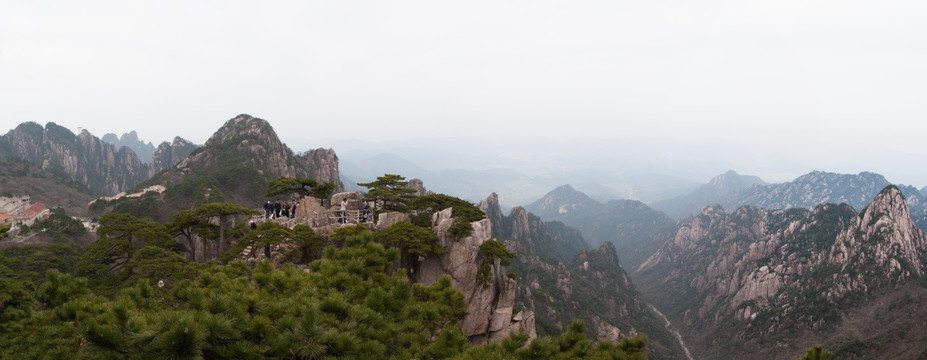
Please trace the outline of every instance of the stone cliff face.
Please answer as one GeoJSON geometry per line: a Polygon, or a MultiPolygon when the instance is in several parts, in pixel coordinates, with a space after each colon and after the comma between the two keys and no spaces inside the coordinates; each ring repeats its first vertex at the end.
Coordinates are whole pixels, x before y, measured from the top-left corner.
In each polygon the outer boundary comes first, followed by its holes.
{"type": "Polygon", "coordinates": [[[185,159],[194,151],[200,147],[180,137],[175,137],[171,143],[163,142],[158,147],[153,153],[149,169],[149,178],[154,176],[164,170],[171,168],[185,159]]]}
{"type": "Polygon", "coordinates": [[[38,165],[43,169],[57,171],[86,186],[97,195],[112,195],[130,189],[147,177],[148,171],[147,166],[141,163],[135,153],[124,147],[117,149],[111,144],[102,141],[85,130],[76,136],[69,130],[50,122],[43,128],[37,123],[24,123],[0,138],[7,155],[22,159],[38,165]]]}
{"type": "Polygon", "coordinates": [[[440,243],[446,250],[446,254],[439,256],[430,256],[424,260],[414,280],[427,285],[436,281],[445,274],[450,274],[453,286],[464,295],[467,306],[468,315],[461,325],[463,330],[474,342],[499,341],[512,332],[522,330],[535,338],[534,314],[528,310],[514,314],[516,280],[506,275],[505,267],[497,261],[492,265],[493,281],[488,285],[481,284],[477,279],[477,271],[486,256],[479,251],[481,245],[492,238],[491,225],[487,219],[472,223],[473,230],[470,236],[458,240],[447,233],[454,221],[451,208],[434,214],[432,222],[440,243]]]}
{"type": "Polygon", "coordinates": [[[848,205],[824,204],[813,209],[769,210],[753,207],[742,207],[729,214],[719,206],[708,207],[702,213],[681,222],[675,234],[652,256],[637,269],[637,279],[648,299],[687,329],[705,347],[717,346],[718,339],[732,336],[756,342],[768,337],[797,336],[824,329],[839,329],[840,319],[839,311],[862,305],[862,299],[879,294],[876,290],[889,289],[924,275],[927,240],[910,218],[906,201],[897,187],[889,186],[882,190],[861,213],[857,213],[848,205]]]}
{"type": "Polygon", "coordinates": [[[338,158],[333,149],[318,148],[308,151],[300,156],[296,156],[297,168],[303,175],[302,176],[314,179],[323,183],[328,182],[334,182],[336,185],[336,190],[341,191],[344,187],[340,179],[338,158]]]}

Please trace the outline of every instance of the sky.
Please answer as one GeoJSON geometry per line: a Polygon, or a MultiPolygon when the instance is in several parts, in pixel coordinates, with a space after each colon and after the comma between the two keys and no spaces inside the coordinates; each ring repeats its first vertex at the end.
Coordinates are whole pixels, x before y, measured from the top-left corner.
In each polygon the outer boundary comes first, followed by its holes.
{"type": "MultiPolygon", "coordinates": [[[[99,135],[136,130],[142,139],[158,143],[180,136],[201,144],[227,120],[242,112],[268,120],[285,142],[294,146],[329,147],[345,141],[399,141],[447,137],[514,139],[555,139],[565,144],[640,143],[664,157],[702,159],[706,169],[693,177],[707,177],[730,168],[780,182],[813,170],[843,172],[876,171],[895,182],[927,186],[927,167],[919,166],[927,153],[922,137],[927,125],[927,1],[679,1],[260,1],[0,1],[0,132],[26,121],[50,122],[99,135]]],[[[586,150],[589,155],[614,151],[606,145],[586,150]]]]}

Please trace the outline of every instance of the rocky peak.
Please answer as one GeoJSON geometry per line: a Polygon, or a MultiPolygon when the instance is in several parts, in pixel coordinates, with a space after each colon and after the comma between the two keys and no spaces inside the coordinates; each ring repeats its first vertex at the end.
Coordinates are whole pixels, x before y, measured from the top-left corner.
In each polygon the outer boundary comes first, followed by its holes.
{"type": "Polygon", "coordinates": [[[225,161],[230,157],[240,157],[252,163],[270,179],[283,176],[292,177],[309,177],[321,182],[336,181],[336,191],[343,189],[339,180],[337,157],[332,149],[321,149],[313,150],[296,157],[291,149],[282,143],[276,133],[267,121],[245,114],[241,114],[229,120],[215,133],[208,140],[201,151],[197,151],[181,163],[180,168],[202,167],[225,161]]]}
{"type": "Polygon", "coordinates": [[[899,281],[914,275],[921,276],[925,274],[924,257],[927,253],[927,238],[923,232],[916,228],[911,218],[905,198],[897,187],[890,185],[883,189],[861,213],[852,227],[838,238],[830,259],[841,265],[845,269],[849,267],[858,267],[860,262],[867,259],[874,260],[885,273],[895,276],[893,280],[899,281]],[[853,261],[854,257],[860,260],[853,261]]]}
{"type": "Polygon", "coordinates": [[[207,140],[205,146],[215,145],[234,141],[250,137],[265,138],[269,140],[268,142],[274,145],[281,143],[268,121],[262,119],[253,117],[247,114],[241,114],[229,120],[207,140]]]}
{"type": "Polygon", "coordinates": [[[532,244],[531,227],[528,211],[519,206],[512,209],[509,215],[511,222],[509,235],[513,238],[519,239],[530,245],[532,244]]]}
{"type": "Polygon", "coordinates": [[[887,221],[894,222],[900,227],[910,227],[910,215],[906,200],[901,191],[895,185],[889,185],[879,192],[873,200],[862,212],[862,223],[871,224],[880,221],[884,218],[887,221]]]}
{"type": "Polygon", "coordinates": [[[491,193],[488,197],[480,202],[479,207],[486,215],[488,220],[490,220],[494,236],[504,239],[508,238],[508,234],[505,233],[503,224],[504,218],[499,201],[498,193],[491,193]]]}
{"type": "Polygon", "coordinates": [[[711,179],[707,185],[709,187],[718,192],[729,193],[743,189],[755,185],[765,185],[766,183],[760,178],[755,176],[741,175],[733,170],[729,170],[723,174],[717,176],[711,179]]]}
{"type": "Polygon", "coordinates": [[[405,188],[415,190],[415,192],[411,195],[418,196],[425,196],[434,194],[433,192],[426,189],[424,185],[422,180],[417,178],[412,178],[406,184],[405,188]]]}
{"type": "Polygon", "coordinates": [[[149,171],[149,178],[164,170],[171,168],[185,159],[195,150],[200,146],[180,137],[175,137],[171,143],[165,142],[160,144],[153,154],[149,171]]]}
{"type": "Polygon", "coordinates": [[[603,205],[581,192],[576,190],[567,184],[559,187],[547,193],[540,199],[527,206],[531,212],[545,219],[552,220],[560,217],[583,216],[591,212],[600,210],[603,205]]]}
{"type": "Polygon", "coordinates": [[[112,144],[118,148],[123,147],[123,146],[132,149],[143,163],[150,163],[156,148],[151,142],[145,142],[140,140],[136,131],[133,130],[128,133],[125,133],[118,137],[112,133],[105,134],[101,139],[103,141],[112,144]]]}
{"type": "Polygon", "coordinates": [[[613,265],[617,267],[620,265],[618,254],[614,245],[610,241],[602,244],[599,248],[582,252],[577,255],[575,262],[582,263],[588,261],[590,257],[594,257],[604,260],[606,264],[613,265]]]}
{"type": "Polygon", "coordinates": [[[209,138],[205,145],[194,150],[174,167],[169,166],[178,160],[182,154],[175,153],[174,144],[188,150],[188,142],[177,138],[171,146],[162,145],[163,159],[159,161],[158,168],[168,168],[151,178],[150,182],[166,186],[169,193],[176,185],[185,184],[190,186],[182,187],[185,196],[174,198],[167,208],[186,208],[193,204],[220,201],[230,201],[243,204],[260,204],[263,200],[263,192],[269,182],[279,177],[305,177],[322,183],[335,182],[335,193],[343,190],[338,168],[338,158],[332,149],[317,149],[297,155],[281,141],[267,121],[243,114],[229,120],[209,138]]]}
{"type": "Polygon", "coordinates": [[[343,190],[343,185],[340,179],[339,164],[338,158],[334,150],[330,148],[317,148],[296,156],[296,161],[302,168],[306,177],[314,179],[323,183],[328,182],[335,182],[337,192],[343,190]]]}

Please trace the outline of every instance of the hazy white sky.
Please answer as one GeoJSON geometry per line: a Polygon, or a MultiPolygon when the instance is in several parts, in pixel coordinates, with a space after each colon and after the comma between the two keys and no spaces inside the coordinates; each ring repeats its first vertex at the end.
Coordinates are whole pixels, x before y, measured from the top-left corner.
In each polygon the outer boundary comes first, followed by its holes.
{"type": "Polygon", "coordinates": [[[927,121],[927,1],[782,0],[776,1],[262,1],[0,1],[0,133],[24,121],[55,122],[75,130],[82,126],[98,136],[137,130],[141,138],[158,143],[178,135],[201,144],[228,119],[242,112],[267,119],[286,142],[326,144],[335,139],[418,138],[445,135],[543,136],[561,138],[657,139],[698,144],[714,142],[718,158],[731,157],[741,173],[793,176],[814,169],[849,172],[868,170],[880,172],[893,181],[927,186],[927,168],[920,166],[927,153],[923,140],[927,121]],[[796,170],[776,167],[793,162],[796,170]]]}

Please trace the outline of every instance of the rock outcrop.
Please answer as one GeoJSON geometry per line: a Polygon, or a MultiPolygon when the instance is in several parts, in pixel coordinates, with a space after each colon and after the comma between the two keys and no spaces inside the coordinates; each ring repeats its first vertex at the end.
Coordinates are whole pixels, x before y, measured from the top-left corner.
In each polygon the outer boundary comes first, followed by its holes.
{"type": "Polygon", "coordinates": [[[327,148],[318,148],[306,152],[295,157],[297,164],[297,171],[305,177],[311,178],[323,183],[330,182],[335,182],[337,191],[343,190],[344,187],[340,179],[338,158],[333,149],[327,148]]]}
{"type": "Polygon", "coordinates": [[[492,266],[492,284],[484,285],[477,280],[477,272],[487,255],[480,252],[480,246],[492,238],[491,224],[487,219],[471,223],[473,230],[470,235],[460,239],[448,234],[448,230],[455,220],[452,216],[452,209],[446,209],[434,214],[432,223],[439,242],[446,250],[445,255],[425,257],[418,272],[414,274],[414,281],[428,285],[446,274],[450,275],[453,286],[464,295],[467,306],[468,315],[460,326],[473,342],[498,341],[514,331],[522,330],[535,338],[534,315],[529,312],[514,313],[515,295],[517,281],[506,274],[505,269],[497,260],[492,266]]]}
{"type": "Polygon", "coordinates": [[[416,190],[412,195],[419,196],[424,196],[434,194],[433,192],[426,189],[423,184],[422,179],[414,178],[409,180],[405,187],[406,188],[416,190]]]}

